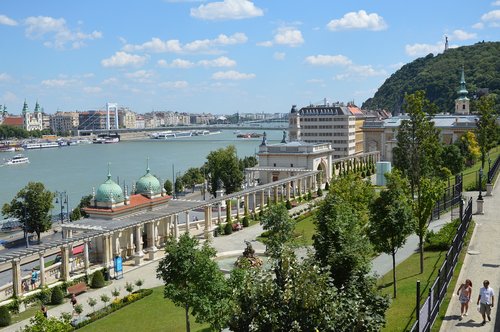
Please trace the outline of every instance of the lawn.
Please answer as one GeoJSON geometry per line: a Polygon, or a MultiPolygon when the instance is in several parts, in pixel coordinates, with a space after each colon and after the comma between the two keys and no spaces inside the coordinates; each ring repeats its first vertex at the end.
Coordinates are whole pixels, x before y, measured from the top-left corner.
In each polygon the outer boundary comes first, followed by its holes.
{"type": "MultiPolygon", "coordinates": [[[[163,298],[163,286],[154,288],[152,294],[111,314],[106,317],[88,325],[78,330],[83,332],[88,331],[126,332],[151,331],[186,331],[184,309],[176,306],[170,301],[163,298]]],[[[210,329],[208,324],[197,324],[192,316],[190,319],[191,325],[191,331],[201,331],[208,332],[210,329]]]]}
{"type": "Polygon", "coordinates": [[[298,236],[298,241],[303,245],[309,246],[313,244],[312,236],[314,235],[315,231],[315,226],[313,223],[314,216],[310,215],[296,223],[295,228],[295,232],[299,237],[298,236]]]}

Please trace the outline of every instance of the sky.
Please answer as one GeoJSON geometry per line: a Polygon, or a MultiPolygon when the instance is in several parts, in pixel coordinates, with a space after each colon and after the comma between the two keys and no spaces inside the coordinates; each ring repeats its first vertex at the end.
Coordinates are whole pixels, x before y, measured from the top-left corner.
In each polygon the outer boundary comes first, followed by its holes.
{"type": "Polygon", "coordinates": [[[218,0],[214,1],[160,0],[126,1],[0,0],[0,105],[6,105],[9,113],[20,114],[25,99],[32,111],[37,100],[46,112],[104,109],[106,102],[115,102],[138,113],[158,111],[223,114],[255,112],[286,113],[295,104],[300,107],[325,100],[345,102],[353,101],[359,106],[374,94],[384,81],[403,65],[430,53],[442,53],[447,35],[450,47],[471,45],[479,41],[500,41],[500,1],[412,0],[405,1],[385,0],[371,1],[311,0],[218,0]]]}

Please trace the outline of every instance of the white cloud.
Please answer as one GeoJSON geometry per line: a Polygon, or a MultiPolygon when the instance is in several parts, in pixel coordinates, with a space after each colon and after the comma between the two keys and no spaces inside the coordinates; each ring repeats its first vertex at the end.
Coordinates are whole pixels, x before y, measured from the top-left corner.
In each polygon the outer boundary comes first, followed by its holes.
{"type": "Polygon", "coordinates": [[[480,22],[477,23],[473,25],[472,24],[472,28],[477,29],[482,29],[484,28],[484,24],[480,22]]]}
{"type": "Polygon", "coordinates": [[[493,2],[490,4],[493,6],[500,6],[500,0],[497,0],[493,2]]]}
{"type": "Polygon", "coordinates": [[[45,16],[39,16],[35,17],[29,17],[24,20],[24,24],[26,25],[25,33],[28,38],[45,40],[43,43],[44,46],[58,49],[65,49],[67,44],[70,44],[72,49],[78,49],[85,45],[85,40],[93,40],[102,38],[102,33],[98,31],[94,31],[90,33],[85,33],[78,31],[72,31],[67,27],[65,19],[61,18],[57,19],[45,16]]]}
{"type": "Polygon", "coordinates": [[[127,44],[122,49],[127,52],[141,51],[145,52],[162,53],[191,53],[204,52],[211,53],[215,52],[214,47],[221,46],[239,44],[245,43],[248,38],[244,33],[235,33],[229,36],[221,34],[214,39],[195,40],[184,45],[181,44],[179,40],[162,40],[156,37],[153,38],[149,41],[139,45],[127,44]]]}
{"type": "Polygon", "coordinates": [[[277,44],[290,46],[291,47],[295,47],[300,45],[304,43],[304,40],[301,31],[295,28],[288,27],[284,27],[279,29],[278,30],[278,31],[274,38],[274,42],[277,44]]]}
{"type": "Polygon", "coordinates": [[[169,66],[170,67],[177,68],[181,68],[185,69],[193,67],[195,64],[192,62],[188,60],[180,59],[174,59],[169,66]]]}
{"type": "Polygon", "coordinates": [[[341,18],[332,20],[327,24],[328,29],[334,31],[350,29],[364,29],[368,30],[377,31],[383,30],[387,28],[387,25],[382,17],[375,13],[368,14],[365,10],[360,10],[357,12],[350,12],[346,14],[341,18]]]}
{"type": "Polygon", "coordinates": [[[262,42],[259,42],[255,45],[265,47],[269,47],[273,46],[273,42],[271,41],[266,41],[262,42]]]}
{"type": "Polygon", "coordinates": [[[112,77],[107,79],[106,79],[102,81],[102,84],[107,85],[116,84],[118,83],[118,79],[114,77],[112,77]]]}
{"type": "Polygon", "coordinates": [[[319,55],[315,56],[309,56],[305,58],[306,63],[313,65],[318,65],[322,66],[327,65],[339,65],[343,66],[350,65],[352,62],[349,58],[343,55],[319,55]]]}
{"type": "Polygon", "coordinates": [[[14,26],[18,25],[18,22],[13,19],[10,18],[5,15],[0,15],[0,25],[3,25],[14,26]]]}
{"type": "Polygon", "coordinates": [[[68,79],[60,78],[58,79],[54,79],[44,80],[40,83],[43,85],[47,87],[65,87],[74,84],[76,81],[73,79],[68,79]]]}
{"type": "Polygon", "coordinates": [[[500,10],[493,10],[481,16],[481,21],[491,27],[500,27],[500,10]]]}
{"type": "Polygon", "coordinates": [[[276,60],[280,60],[280,61],[285,59],[286,54],[283,52],[275,52],[273,56],[274,59],[276,60]]]}
{"type": "Polygon", "coordinates": [[[142,56],[130,54],[125,52],[118,51],[112,56],[110,58],[104,59],[100,62],[103,67],[122,67],[131,65],[132,66],[141,66],[146,62],[147,58],[146,56],[142,56]]]}
{"type": "Polygon", "coordinates": [[[197,8],[192,8],[190,11],[191,16],[197,18],[207,20],[232,20],[249,18],[261,16],[263,15],[263,10],[255,6],[253,2],[246,0],[224,0],[221,2],[213,2],[205,5],[201,5],[197,8]]]}
{"type": "Polygon", "coordinates": [[[125,76],[126,77],[135,81],[143,83],[152,81],[150,79],[154,76],[154,72],[145,70],[140,70],[130,73],[126,73],[125,76]]]}
{"type": "Polygon", "coordinates": [[[10,91],[6,91],[2,96],[1,99],[2,100],[4,104],[9,103],[13,103],[18,101],[17,95],[10,91]]]}
{"type": "Polygon", "coordinates": [[[254,74],[250,74],[242,73],[235,71],[231,70],[233,71],[228,71],[222,72],[222,71],[214,73],[212,76],[212,79],[219,80],[239,80],[252,79],[256,77],[256,75],[254,74]]]}
{"type": "Polygon", "coordinates": [[[159,84],[160,87],[170,89],[178,89],[187,88],[189,84],[188,83],[187,81],[166,81],[168,82],[163,82],[159,84]]]}
{"type": "Polygon", "coordinates": [[[0,82],[5,82],[10,81],[11,77],[11,76],[5,73],[0,73],[0,82]]]}
{"type": "Polygon", "coordinates": [[[421,44],[417,43],[412,45],[406,45],[405,48],[406,53],[411,56],[425,56],[429,54],[430,53],[436,54],[440,53],[444,51],[444,46],[443,42],[438,42],[435,44],[421,44]]]}
{"type": "Polygon", "coordinates": [[[236,66],[236,61],[224,56],[211,60],[199,60],[198,65],[206,67],[231,67],[236,66]]]}
{"type": "Polygon", "coordinates": [[[472,39],[477,37],[477,34],[475,33],[469,33],[465,31],[458,29],[453,31],[450,37],[450,40],[465,40],[472,39]]]}
{"type": "Polygon", "coordinates": [[[88,86],[83,88],[83,91],[88,94],[96,94],[102,92],[102,88],[93,86],[88,86]]]}
{"type": "Polygon", "coordinates": [[[353,65],[348,67],[348,70],[352,75],[366,77],[376,76],[387,75],[386,71],[382,69],[378,70],[374,69],[371,65],[353,65]]]}

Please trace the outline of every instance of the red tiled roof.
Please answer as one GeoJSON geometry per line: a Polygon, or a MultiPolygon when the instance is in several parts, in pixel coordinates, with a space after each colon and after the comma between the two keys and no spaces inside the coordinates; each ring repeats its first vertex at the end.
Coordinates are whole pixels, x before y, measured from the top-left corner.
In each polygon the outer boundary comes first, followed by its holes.
{"type": "Polygon", "coordinates": [[[25,126],[24,125],[24,121],[22,117],[5,117],[2,124],[5,125],[21,127],[25,126]]]}
{"type": "Polygon", "coordinates": [[[358,107],[354,106],[348,106],[349,111],[354,115],[361,115],[363,114],[361,110],[358,107]]]}

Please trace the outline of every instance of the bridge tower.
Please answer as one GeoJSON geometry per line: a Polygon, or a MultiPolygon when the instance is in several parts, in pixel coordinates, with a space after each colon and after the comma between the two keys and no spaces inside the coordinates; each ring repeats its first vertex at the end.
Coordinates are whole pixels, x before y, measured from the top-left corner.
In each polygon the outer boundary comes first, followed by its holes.
{"type": "Polygon", "coordinates": [[[114,112],[114,128],[112,129],[119,129],[118,120],[118,107],[117,103],[106,103],[107,118],[106,119],[106,126],[107,130],[111,130],[110,112],[114,112]]]}

